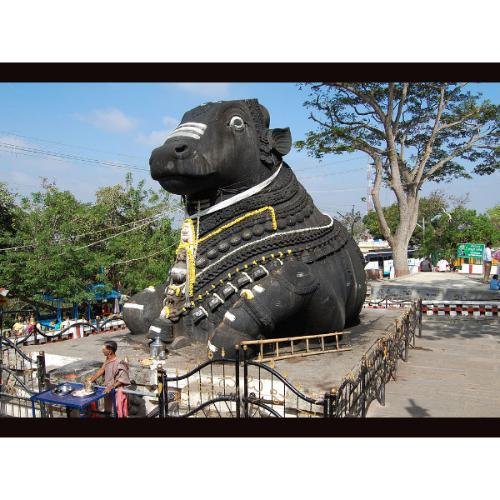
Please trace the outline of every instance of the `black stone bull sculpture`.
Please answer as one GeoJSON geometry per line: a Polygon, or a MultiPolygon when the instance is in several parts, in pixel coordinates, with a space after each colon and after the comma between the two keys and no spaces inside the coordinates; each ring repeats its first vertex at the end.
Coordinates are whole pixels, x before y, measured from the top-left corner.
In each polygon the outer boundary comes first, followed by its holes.
{"type": "Polygon", "coordinates": [[[204,104],[186,113],[180,124],[168,137],[164,145],[154,150],[150,159],[151,175],[169,192],[183,195],[187,217],[183,225],[175,262],[169,273],[168,282],[145,290],[133,296],[124,308],[124,319],[133,334],[145,334],[152,339],[159,337],[171,350],[194,342],[204,342],[215,356],[234,354],[234,347],[242,341],[283,336],[293,336],[340,331],[347,325],[356,323],[365,297],[366,287],[363,258],[358,246],[340,223],[319,211],[290,168],[281,158],[291,150],[290,129],[269,129],[269,112],[254,99],[204,104]]]}

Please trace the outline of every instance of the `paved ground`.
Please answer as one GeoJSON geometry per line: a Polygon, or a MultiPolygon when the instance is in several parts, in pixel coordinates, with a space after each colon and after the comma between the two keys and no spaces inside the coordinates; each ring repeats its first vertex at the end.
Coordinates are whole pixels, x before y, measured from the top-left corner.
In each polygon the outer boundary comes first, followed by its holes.
{"type": "Polygon", "coordinates": [[[423,326],[423,336],[417,339],[416,349],[409,351],[408,363],[399,362],[396,382],[391,380],[386,386],[386,404],[384,408],[375,401],[369,406],[368,417],[500,417],[500,319],[488,319],[424,317],[423,326]]]}
{"type": "Polygon", "coordinates": [[[401,299],[420,296],[424,300],[463,300],[500,301],[500,291],[493,291],[488,289],[488,285],[482,283],[480,275],[472,275],[448,272],[421,272],[389,280],[371,281],[371,300],[382,299],[386,297],[392,297],[401,299]]]}

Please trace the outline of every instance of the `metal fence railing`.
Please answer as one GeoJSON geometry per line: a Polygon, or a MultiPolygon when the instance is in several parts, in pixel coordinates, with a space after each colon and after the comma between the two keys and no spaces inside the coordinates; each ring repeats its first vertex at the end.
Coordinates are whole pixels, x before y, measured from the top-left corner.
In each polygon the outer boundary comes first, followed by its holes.
{"type": "MultiPolygon", "coordinates": [[[[391,379],[395,380],[398,363],[408,359],[409,351],[415,344],[415,337],[422,334],[422,303],[418,300],[410,304],[386,331],[365,353],[359,362],[340,383],[328,393],[317,395],[310,394],[299,384],[294,385],[284,375],[257,359],[252,359],[246,345],[237,347],[235,359],[210,359],[183,374],[158,368],[156,384],[148,386],[148,398],[155,407],[146,416],[150,418],[211,418],[260,418],[264,417],[291,418],[329,418],[366,417],[369,405],[375,400],[385,405],[385,386],[391,379]]],[[[31,356],[23,352],[20,343],[7,338],[1,338],[0,381],[0,414],[21,417],[31,417],[31,395],[50,387],[45,368],[45,358],[43,350],[31,356]]],[[[36,409],[37,415],[49,417],[64,416],[64,411],[38,404],[36,409]]],[[[141,392],[130,387],[126,391],[130,396],[140,398],[141,392]]]]}
{"type": "Polygon", "coordinates": [[[320,397],[306,394],[302,387],[293,385],[279,372],[263,363],[248,358],[246,344],[238,349],[236,359],[209,360],[182,376],[169,376],[161,369],[158,374],[159,407],[148,416],[161,418],[172,417],[190,417],[194,416],[250,418],[257,417],[323,417],[330,418],[365,417],[370,403],[376,400],[385,405],[385,386],[391,379],[395,380],[398,361],[407,361],[409,349],[415,346],[415,335],[421,336],[422,328],[421,299],[411,303],[389,329],[376,341],[339,385],[320,397]]]}

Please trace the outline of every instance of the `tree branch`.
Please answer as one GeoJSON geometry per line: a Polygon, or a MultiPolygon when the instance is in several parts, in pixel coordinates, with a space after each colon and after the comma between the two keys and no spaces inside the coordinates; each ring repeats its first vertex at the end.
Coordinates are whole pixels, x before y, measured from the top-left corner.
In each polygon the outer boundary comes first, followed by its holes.
{"type": "Polygon", "coordinates": [[[340,118],[335,109],[336,108],[331,108],[329,111],[333,112],[334,115],[336,120],[342,125],[349,126],[356,126],[367,129],[377,135],[380,135],[383,139],[384,137],[384,132],[364,122],[354,121],[344,121],[346,120],[340,118]]]}
{"type": "Polygon", "coordinates": [[[386,117],[384,113],[381,108],[372,95],[361,92],[355,87],[347,83],[338,82],[334,82],[329,85],[331,85],[347,90],[355,95],[370,105],[380,119],[382,123],[385,122],[386,117]]]}
{"type": "Polygon", "coordinates": [[[470,117],[477,113],[474,111],[465,115],[460,119],[450,123],[444,123],[439,126],[438,131],[438,132],[442,130],[450,128],[460,124],[467,120],[470,117]]]}
{"type": "Polygon", "coordinates": [[[469,150],[481,139],[482,139],[488,135],[488,132],[483,134],[477,134],[470,139],[467,143],[454,150],[451,154],[437,162],[426,174],[421,177],[419,186],[442,168],[448,162],[459,156],[468,150],[469,150]]]}
{"type": "Polygon", "coordinates": [[[409,85],[408,83],[404,83],[400,100],[398,104],[398,109],[396,118],[394,124],[394,135],[396,138],[398,131],[399,127],[399,123],[403,112],[403,107],[406,100],[406,98],[408,91],[409,85]]]}
{"type": "Polygon", "coordinates": [[[377,155],[371,155],[375,163],[375,168],[376,174],[374,184],[372,188],[371,193],[375,209],[378,219],[380,223],[382,232],[387,241],[391,244],[392,240],[392,233],[388,224],[387,223],[380,200],[380,188],[381,186],[383,169],[381,157],[377,155]]]}
{"type": "Polygon", "coordinates": [[[441,84],[440,95],[438,107],[435,120],[431,134],[426,144],[423,155],[420,161],[417,165],[413,174],[413,180],[417,186],[421,185],[421,182],[425,166],[431,154],[433,145],[438,132],[441,116],[446,104],[445,99],[445,88],[446,84],[441,84]]]}

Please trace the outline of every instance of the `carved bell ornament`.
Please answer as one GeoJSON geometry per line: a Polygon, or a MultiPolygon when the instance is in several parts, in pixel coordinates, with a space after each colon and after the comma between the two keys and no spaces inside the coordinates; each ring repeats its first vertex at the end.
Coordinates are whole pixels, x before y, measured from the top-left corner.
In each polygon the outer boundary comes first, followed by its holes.
{"type": "Polygon", "coordinates": [[[179,261],[175,263],[170,272],[170,275],[173,283],[178,284],[180,284],[185,283],[187,274],[187,267],[185,262],[180,261],[179,263],[179,261]]]}

